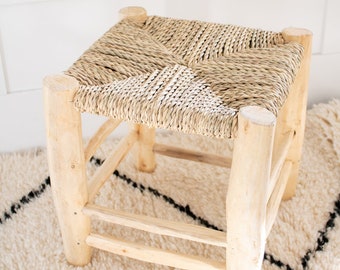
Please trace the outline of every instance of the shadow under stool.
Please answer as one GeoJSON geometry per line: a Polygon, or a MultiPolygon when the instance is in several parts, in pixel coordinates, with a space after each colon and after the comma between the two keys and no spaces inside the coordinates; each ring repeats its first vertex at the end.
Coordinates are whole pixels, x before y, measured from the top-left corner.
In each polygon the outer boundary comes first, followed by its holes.
{"type": "Polygon", "coordinates": [[[91,248],[97,248],[121,255],[145,261],[186,269],[261,269],[266,239],[274,222],[281,200],[291,198],[295,193],[304,132],[312,34],[306,29],[288,28],[279,33],[237,26],[176,19],[147,15],[143,8],[129,7],[120,10],[120,21],[101,37],[63,74],[48,76],[44,79],[44,94],[47,136],[48,159],[53,197],[62,234],[65,254],[69,263],[76,265],[85,265],[91,261],[91,248]],[[186,224],[128,213],[95,205],[93,201],[99,190],[136,142],[139,148],[136,157],[138,170],[152,173],[156,166],[155,153],[223,166],[231,168],[226,201],[227,233],[190,224],[186,224]],[[226,262],[220,262],[207,258],[158,249],[92,232],[90,223],[93,218],[154,233],[176,237],[226,248],[226,262]],[[232,157],[219,156],[162,144],[155,143],[155,131],[158,128],[222,139],[229,138],[235,140],[232,157]],[[104,140],[123,120],[130,123],[129,132],[90,179],[86,175],[86,164],[104,140]],[[84,149],[81,127],[81,116],[83,112],[105,116],[109,119],[102,125],[84,149]]]}

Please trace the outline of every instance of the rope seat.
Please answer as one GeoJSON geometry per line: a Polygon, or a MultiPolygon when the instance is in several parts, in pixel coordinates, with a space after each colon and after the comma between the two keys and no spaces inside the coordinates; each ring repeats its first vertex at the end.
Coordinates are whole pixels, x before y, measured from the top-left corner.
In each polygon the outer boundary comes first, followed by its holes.
{"type": "Polygon", "coordinates": [[[87,50],[65,73],[76,78],[81,84],[74,97],[74,106],[82,112],[87,112],[144,124],[148,126],[175,130],[220,138],[229,138],[234,136],[237,128],[237,113],[241,107],[254,105],[263,107],[277,115],[285,100],[300,64],[303,47],[297,43],[285,43],[281,33],[228,25],[166,18],[150,15],[143,24],[126,18],[115,25],[87,50]]]}

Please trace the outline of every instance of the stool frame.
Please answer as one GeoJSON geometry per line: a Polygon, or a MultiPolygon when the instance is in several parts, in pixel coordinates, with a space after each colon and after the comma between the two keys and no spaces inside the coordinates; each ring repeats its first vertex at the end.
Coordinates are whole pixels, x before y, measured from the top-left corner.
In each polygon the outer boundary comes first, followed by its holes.
{"type": "MultiPolygon", "coordinates": [[[[281,199],[289,199],[295,194],[304,133],[312,34],[307,29],[287,28],[282,32],[286,42],[295,41],[303,45],[304,51],[301,65],[284,106],[276,117],[266,109],[252,106],[241,108],[238,117],[238,129],[235,140],[232,158],[193,151],[155,143],[155,129],[139,124],[131,124],[129,133],[117,146],[89,181],[86,176],[86,164],[104,140],[123,121],[119,119],[109,119],[103,124],[84,149],[81,126],[81,115],[73,106],[73,96],[79,85],[76,79],[65,75],[52,75],[44,79],[44,95],[48,158],[52,191],[63,240],[65,254],[68,262],[75,265],[86,265],[91,261],[92,247],[101,249],[117,254],[145,261],[187,269],[261,269],[264,253],[266,239],[275,220],[281,199]],[[156,167],[155,154],[159,154],[222,166],[231,167],[228,191],[226,195],[227,233],[192,225],[132,214],[94,205],[93,201],[100,188],[123,159],[136,142],[138,146],[137,168],[145,172],[152,172],[156,167]],[[177,237],[223,247],[226,247],[226,262],[217,262],[209,259],[157,249],[91,232],[90,218],[94,218],[155,233],[177,237]]],[[[146,14],[144,9],[136,7],[130,7],[120,10],[120,18],[130,17],[136,20],[145,20],[146,14]]]]}

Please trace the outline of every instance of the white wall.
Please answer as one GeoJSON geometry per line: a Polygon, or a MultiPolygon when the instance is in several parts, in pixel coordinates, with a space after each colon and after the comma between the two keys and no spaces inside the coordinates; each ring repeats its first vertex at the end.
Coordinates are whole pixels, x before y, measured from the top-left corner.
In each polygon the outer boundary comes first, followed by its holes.
{"type": "MultiPolygon", "coordinates": [[[[41,87],[42,78],[48,74],[59,73],[67,68],[85,49],[113,24],[118,20],[117,11],[122,7],[128,5],[140,5],[145,7],[149,14],[156,14],[164,16],[212,21],[236,24],[252,27],[258,27],[270,30],[279,31],[288,26],[304,27],[313,31],[314,37],[310,84],[309,105],[336,97],[340,98],[340,19],[338,15],[340,9],[340,0],[334,0],[232,0],[141,0],[137,1],[127,0],[0,0],[0,151],[10,151],[45,144],[43,111],[41,87]]],[[[102,121],[90,116],[85,116],[84,127],[84,133],[87,138],[102,121]]],[[[124,126],[117,134],[125,132],[124,126]]]]}

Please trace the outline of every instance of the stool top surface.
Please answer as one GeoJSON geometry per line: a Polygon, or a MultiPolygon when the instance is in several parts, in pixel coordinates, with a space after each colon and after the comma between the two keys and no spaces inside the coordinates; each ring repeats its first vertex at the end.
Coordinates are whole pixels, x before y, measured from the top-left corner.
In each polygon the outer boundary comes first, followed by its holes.
{"type": "Polygon", "coordinates": [[[237,113],[241,107],[254,105],[263,107],[277,115],[285,100],[300,64],[303,48],[297,43],[285,43],[281,33],[260,30],[237,26],[166,18],[155,16],[148,16],[145,22],[137,22],[127,18],[115,25],[88,49],[65,73],[76,78],[80,84],[79,90],[75,93],[74,104],[79,110],[157,127],[221,138],[230,138],[235,134],[237,126],[237,113]]]}

